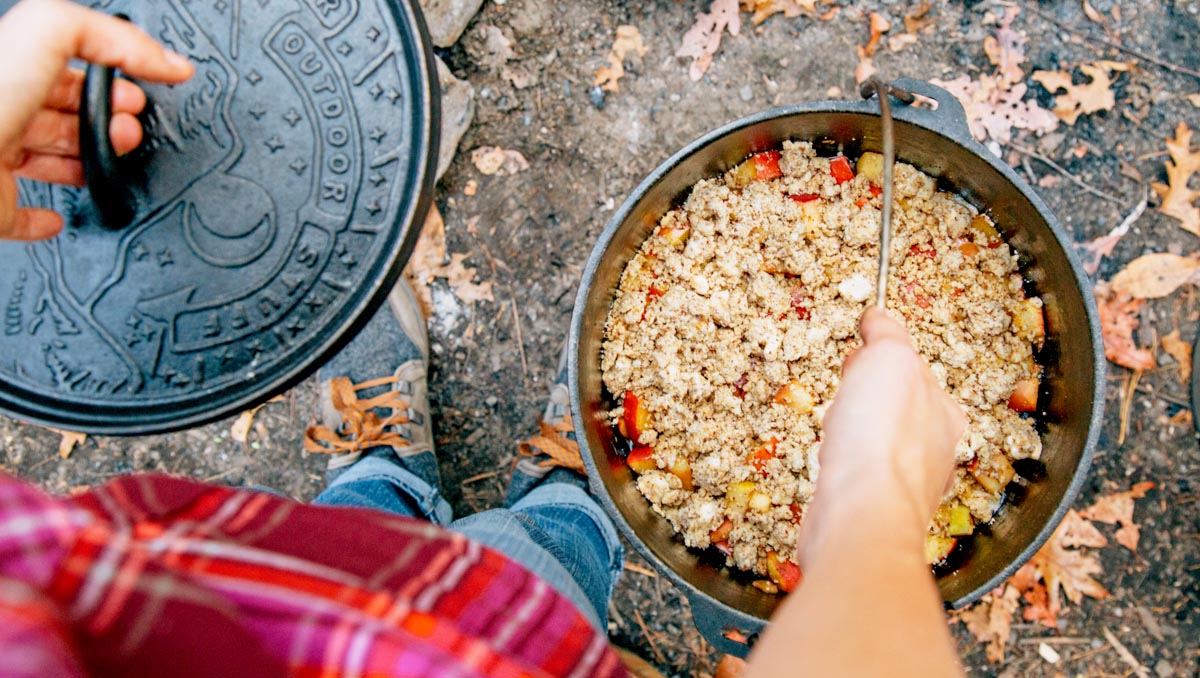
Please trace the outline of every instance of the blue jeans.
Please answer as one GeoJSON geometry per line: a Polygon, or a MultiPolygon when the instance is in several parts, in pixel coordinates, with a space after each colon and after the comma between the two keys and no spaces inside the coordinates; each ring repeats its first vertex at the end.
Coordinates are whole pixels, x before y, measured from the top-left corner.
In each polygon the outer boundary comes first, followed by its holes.
{"type": "Polygon", "coordinates": [[[614,526],[601,507],[587,494],[585,482],[566,471],[554,471],[543,480],[516,472],[505,508],[494,509],[456,520],[438,487],[436,458],[429,452],[402,460],[388,454],[373,454],[360,460],[331,482],[313,502],[318,505],[369,508],[405,516],[421,518],[460,533],[477,542],[497,550],[534,573],[573,604],[602,633],[607,633],[607,611],[615,583],[623,568],[623,549],[614,526]]]}

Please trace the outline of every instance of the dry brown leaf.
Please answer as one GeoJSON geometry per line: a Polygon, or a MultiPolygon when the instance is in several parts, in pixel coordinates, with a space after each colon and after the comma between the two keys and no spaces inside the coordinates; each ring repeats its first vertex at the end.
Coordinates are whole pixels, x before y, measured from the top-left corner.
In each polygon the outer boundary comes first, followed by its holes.
{"type": "Polygon", "coordinates": [[[1027,605],[1022,616],[1028,621],[1037,621],[1051,628],[1056,627],[1058,614],[1062,608],[1062,595],[1075,604],[1080,603],[1084,595],[1099,599],[1109,597],[1109,592],[1098,582],[1091,578],[1103,571],[1101,563],[1095,555],[1067,548],[1063,540],[1068,529],[1079,529],[1065,523],[1060,525],[1044,546],[1010,579],[1010,585],[1021,590],[1027,605]]]}
{"type": "Polygon", "coordinates": [[[431,291],[429,286],[446,259],[445,228],[443,219],[436,205],[431,205],[416,245],[405,269],[404,274],[418,300],[423,315],[427,320],[433,316],[433,304],[431,291]]]}
{"type": "Polygon", "coordinates": [[[1059,539],[1062,546],[1068,548],[1075,548],[1083,546],[1094,548],[1102,548],[1108,545],[1108,539],[1090,522],[1073,509],[1070,509],[1064,518],[1060,530],[1059,539]]]}
{"type": "Polygon", "coordinates": [[[898,52],[906,47],[918,44],[918,35],[911,33],[903,33],[889,37],[888,50],[892,52],[898,52]]]}
{"type": "Polygon", "coordinates": [[[231,427],[230,432],[231,438],[235,441],[245,445],[248,441],[248,437],[255,418],[257,414],[262,408],[271,403],[282,402],[285,398],[282,395],[274,397],[261,405],[242,412],[231,427]]]}
{"type": "Polygon", "coordinates": [[[49,429],[61,436],[58,452],[62,459],[67,459],[77,446],[85,442],[87,438],[87,434],[50,428],[49,429]]]}
{"type": "Polygon", "coordinates": [[[694,81],[700,80],[711,65],[714,55],[719,49],[723,33],[727,30],[732,35],[736,36],[740,29],[740,22],[738,0],[713,0],[707,13],[698,13],[692,27],[684,34],[680,46],[675,53],[675,57],[691,57],[692,61],[689,71],[689,77],[694,81]]]}
{"type": "Polygon", "coordinates": [[[1133,521],[1133,513],[1136,499],[1144,497],[1147,491],[1155,487],[1155,482],[1146,481],[1137,483],[1128,491],[1114,493],[1098,499],[1093,505],[1080,512],[1082,518],[1107,524],[1120,524],[1115,536],[1116,541],[1130,550],[1136,552],[1140,534],[1138,525],[1133,521]]]}
{"type": "Polygon", "coordinates": [[[597,71],[593,84],[608,92],[619,92],[619,79],[625,75],[624,62],[629,57],[640,58],[646,54],[648,50],[638,29],[632,25],[620,25],[616,31],[616,37],[608,57],[609,65],[601,68],[597,71]]]}
{"type": "Polygon", "coordinates": [[[477,270],[473,267],[467,267],[463,264],[468,255],[459,253],[451,254],[451,263],[437,272],[435,277],[445,277],[456,297],[465,302],[478,301],[494,301],[493,292],[493,285],[491,281],[480,283],[473,283],[477,270]]]}
{"type": "Polygon", "coordinates": [[[1021,593],[1015,586],[1006,585],[987,594],[974,606],[956,615],[956,619],[963,621],[978,641],[987,643],[986,652],[989,661],[995,663],[1003,662],[1005,648],[1010,635],[1013,615],[1019,605],[1021,593]]]}
{"type": "Polygon", "coordinates": [[[1163,349],[1177,361],[1179,365],[1180,382],[1186,385],[1191,379],[1193,345],[1181,338],[1179,329],[1175,328],[1172,332],[1162,337],[1161,342],[1163,349]]]}
{"type": "Polygon", "coordinates": [[[1026,34],[1010,29],[1010,24],[1020,10],[1016,7],[1009,7],[994,36],[988,36],[984,42],[984,50],[990,61],[995,66],[1003,87],[1010,87],[1024,79],[1024,72],[1021,66],[1026,60],[1024,48],[1028,40],[1026,34]]]}
{"type": "Polygon", "coordinates": [[[1086,243],[1078,244],[1084,269],[1089,275],[1095,275],[1098,270],[1103,259],[1111,254],[1113,250],[1126,233],[1122,232],[1111,232],[1086,243]]]}
{"type": "Polygon", "coordinates": [[[1055,97],[1054,113],[1069,125],[1074,125],[1080,115],[1090,114],[1103,110],[1109,110],[1115,105],[1115,96],[1111,90],[1113,73],[1128,70],[1128,65],[1120,62],[1110,61],[1100,61],[1088,64],[1081,64],[1079,68],[1091,81],[1077,85],[1073,83],[1071,74],[1067,71],[1035,71],[1031,78],[1040,83],[1052,94],[1063,91],[1055,97]]]}
{"type": "Polygon", "coordinates": [[[1132,336],[1139,324],[1138,314],[1145,300],[1131,298],[1114,292],[1108,282],[1101,282],[1093,289],[1098,307],[1106,358],[1118,365],[1137,370],[1151,369],[1157,365],[1152,351],[1138,348],[1132,336]]]}
{"type": "Polygon", "coordinates": [[[831,4],[835,0],[740,0],[742,9],[753,13],[751,20],[752,24],[758,26],[772,16],[778,13],[783,13],[786,18],[794,18],[802,15],[811,16],[816,14],[818,4],[831,4]]]}
{"type": "Polygon", "coordinates": [[[1167,253],[1152,253],[1135,259],[1114,277],[1111,282],[1113,291],[1130,296],[1136,299],[1154,299],[1170,295],[1183,285],[1200,281],[1200,260],[1167,253]]]}
{"type": "Polygon", "coordinates": [[[873,57],[884,34],[890,30],[891,24],[885,17],[878,13],[872,11],[869,16],[869,38],[867,43],[863,47],[863,53],[869,57],[873,57]]]}
{"type": "Polygon", "coordinates": [[[972,133],[978,140],[984,141],[990,138],[1004,145],[1011,141],[1013,128],[1023,129],[1039,135],[1054,130],[1060,121],[1053,113],[1041,108],[1035,100],[1023,101],[1027,88],[1022,82],[1007,88],[1002,87],[998,76],[983,75],[975,82],[965,74],[951,81],[931,80],[932,83],[947,90],[957,98],[964,107],[972,133]]]}
{"type": "Polygon", "coordinates": [[[1093,22],[1099,24],[1105,24],[1107,21],[1105,17],[1088,2],[1088,0],[1082,0],[1082,8],[1087,18],[1093,22]]]}
{"type": "Polygon", "coordinates": [[[1191,94],[1184,97],[1195,107],[1200,109],[1200,92],[1195,94],[1191,94]]]}
{"type": "Polygon", "coordinates": [[[904,16],[905,32],[911,34],[915,34],[934,23],[934,18],[928,16],[932,6],[928,0],[923,0],[914,10],[904,16]]]}
{"type": "Polygon", "coordinates": [[[513,175],[529,169],[529,163],[519,151],[504,149],[498,146],[481,146],[471,152],[471,161],[483,175],[513,175]]]}
{"type": "Polygon", "coordinates": [[[1159,211],[1180,221],[1183,229],[1200,236],[1200,206],[1193,204],[1200,195],[1200,191],[1189,189],[1188,183],[1193,174],[1200,170],[1200,151],[1193,153],[1189,151],[1192,133],[1184,122],[1180,122],[1175,133],[1175,138],[1165,140],[1171,160],[1165,162],[1168,184],[1155,183],[1151,186],[1161,199],[1159,211]]]}

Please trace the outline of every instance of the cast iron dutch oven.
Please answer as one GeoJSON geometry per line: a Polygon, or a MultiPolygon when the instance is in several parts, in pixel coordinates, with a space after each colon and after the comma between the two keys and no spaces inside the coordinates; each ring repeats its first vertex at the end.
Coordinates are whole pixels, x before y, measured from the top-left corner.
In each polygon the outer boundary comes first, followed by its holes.
{"type": "Polygon", "coordinates": [[[146,141],[132,155],[117,159],[108,137],[112,70],[90,67],[81,114],[81,152],[89,187],[80,189],[22,181],[20,203],[57,210],[67,222],[63,234],[51,241],[30,244],[0,243],[0,410],[20,419],[94,433],[140,434],[184,428],[239,412],[299,382],[361,329],[390,290],[414,246],[432,197],[437,154],[439,93],[432,54],[416,0],[221,0],[199,3],[176,0],[102,0],[88,4],[125,17],[195,64],[195,77],[178,86],[145,85],[149,103],[142,117],[146,141]]]}
{"type": "MultiPolygon", "coordinates": [[[[1044,477],[1031,483],[1022,500],[1007,502],[984,533],[976,536],[959,567],[938,577],[938,586],[948,606],[959,607],[973,602],[1007,578],[1049,538],[1083,484],[1101,424],[1105,366],[1097,313],[1089,284],[1072,249],[1072,242],[1037,194],[1004,163],[971,138],[962,106],[946,91],[923,82],[901,79],[895,85],[937,101],[937,110],[894,105],[897,157],[937,178],[942,188],[959,194],[991,216],[1020,255],[1021,270],[1030,291],[1044,300],[1047,338],[1038,359],[1046,369],[1036,417],[1044,442],[1044,477]]],[[[833,151],[839,143],[849,155],[880,148],[880,121],[876,101],[809,103],[774,109],[736,121],[700,138],[667,160],[637,187],[606,227],[586,265],[573,316],[570,337],[569,382],[575,426],[595,493],[635,549],[688,596],[698,629],[721,651],[744,656],[781,599],[754,589],[748,580],[682,544],[667,521],[657,516],[637,489],[603,413],[613,402],[603,387],[599,365],[605,320],[623,269],[665,212],[680,203],[698,180],[719,174],[754,152],[776,148],[785,140],[810,140],[833,151]]]]}

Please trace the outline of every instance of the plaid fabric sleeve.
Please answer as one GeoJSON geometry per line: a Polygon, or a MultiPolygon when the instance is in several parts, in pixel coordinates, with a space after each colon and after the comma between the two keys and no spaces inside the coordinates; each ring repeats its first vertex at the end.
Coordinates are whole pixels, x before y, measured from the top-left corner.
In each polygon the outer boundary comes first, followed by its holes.
{"type": "Polygon", "coordinates": [[[531,574],[496,552],[428,524],[365,510],[306,506],[267,494],[229,490],[163,476],[129,476],[71,500],[54,500],[12,480],[0,479],[0,527],[18,519],[28,529],[0,531],[0,575],[30,582],[64,614],[86,668],[94,675],[415,676],[624,676],[615,654],[572,605],[531,574]]]}
{"type": "Polygon", "coordinates": [[[69,637],[69,630],[58,608],[34,588],[23,582],[0,578],[0,674],[0,678],[82,678],[85,674],[69,637]]]}

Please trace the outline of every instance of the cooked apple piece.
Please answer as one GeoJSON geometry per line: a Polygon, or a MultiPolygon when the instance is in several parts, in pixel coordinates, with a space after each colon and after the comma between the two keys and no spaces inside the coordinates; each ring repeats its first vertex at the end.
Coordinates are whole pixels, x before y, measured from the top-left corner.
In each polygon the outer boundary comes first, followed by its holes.
{"type": "Polygon", "coordinates": [[[639,475],[658,468],[653,456],[653,448],[646,446],[642,446],[633,448],[626,458],[626,462],[629,467],[639,475]]]}
{"type": "Polygon", "coordinates": [[[970,511],[965,505],[957,504],[950,509],[950,517],[948,527],[948,533],[952,536],[965,536],[972,533],[974,527],[970,511]]]}
{"type": "Polygon", "coordinates": [[[689,491],[693,490],[693,476],[689,461],[684,457],[678,455],[669,468],[671,473],[680,479],[683,489],[689,491]]]}
{"type": "Polygon", "coordinates": [[[751,585],[763,592],[769,594],[774,595],[779,593],[780,589],[774,582],[767,580],[754,580],[751,585]]]}
{"type": "Polygon", "coordinates": [[[1015,476],[1015,470],[1006,456],[998,455],[989,460],[988,464],[977,465],[971,472],[974,477],[985,489],[994,494],[1000,493],[1015,476]]]}
{"type": "Polygon", "coordinates": [[[970,258],[978,255],[981,250],[979,246],[972,242],[967,242],[959,245],[958,248],[964,256],[970,258]]]}
{"type": "Polygon", "coordinates": [[[859,158],[857,162],[857,174],[864,176],[867,180],[876,184],[881,184],[884,164],[884,159],[881,154],[872,152],[865,152],[859,158]]]}
{"type": "Polygon", "coordinates": [[[780,441],[776,438],[772,438],[752,454],[750,460],[752,465],[760,472],[765,472],[767,462],[776,457],[776,450],[777,446],[780,441]]]}
{"type": "Polygon", "coordinates": [[[715,544],[719,542],[727,541],[734,528],[733,522],[726,518],[719,526],[710,533],[710,541],[715,544]]]}
{"type": "Polygon", "coordinates": [[[649,414],[640,398],[631,391],[627,391],[623,400],[623,415],[617,426],[622,435],[631,440],[636,444],[645,430],[649,427],[649,414]]]}
{"type": "Polygon", "coordinates": [[[975,215],[970,222],[970,227],[983,237],[989,247],[998,247],[1002,242],[1002,238],[1000,233],[993,224],[990,219],[983,215],[975,215]]]}
{"type": "Polygon", "coordinates": [[[776,403],[787,406],[799,414],[804,415],[811,413],[815,405],[815,401],[811,394],[800,385],[798,381],[793,380],[779,389],[772,400],[776,403]]]}
{"type": "Polygon", "coordinates": [[[755,483],[751,481],[743,481],[730,484],[727,489],[726,494],[728,503],[732,506],[743,509],[747,506],[756,487],[755,483]]]}
{"type": "Polygon", "coordinates": [[[1008,406],[1013,410],[1019,412],[1032,412],[1036,410],[1037,406],[1039,382],[1038,378],[1031,378],[1021,380],[1017,382],[1011,395],[1008,402],[1008,406]]]}
{"type": "Polygon", "coordinates": [[[936,565],[944,562],[956,544],[957,539],[952,537],[945,537],[930,535],[926,537],[925,546],[925,558],[927,563],[931,565],[936,565]]]}
{"type": "Polygon", "coordinates": [[[772,581],[784,592],[791,592],[800,585],[803,577],[800,567],[789,560],[782,559],[773,551],[768,551],[767,558],[767,570],[772,581]]]}
{"type": "Polygon", "coordinates": [[[1013,326],[1021,338],[1036,344],[1040,344],[1044,338],[1045,334],[1043,304],[1040,298],[1034,297],[1023,301],[1013,317],[1013,326]]]}
{"type": "Polygon", "coordinates": [[[690,227],[677,225],[669,227],[664,226],[658,230],[658,234],[662,236],[665,241],[674,247],[678,248],[685,243],[690,233],[690,227]]]}

